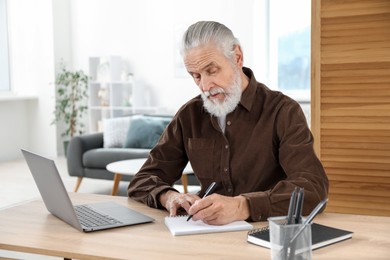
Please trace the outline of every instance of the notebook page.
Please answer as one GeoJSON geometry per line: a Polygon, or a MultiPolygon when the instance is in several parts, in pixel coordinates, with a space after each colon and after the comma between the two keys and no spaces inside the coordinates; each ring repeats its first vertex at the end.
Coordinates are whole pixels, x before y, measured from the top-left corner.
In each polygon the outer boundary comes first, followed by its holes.
{"type": "Polygon", "coordinates": [[[199,220],[197,221],[192,220],[187,221],[188,216],[177,216],[175,217],[165,217],[165,223],[171,233],[175,236],[186,235],[199,234],[210,233],[223,232],[236,231],[249,230],[254,227],[246,221],[237,221],[224,225],[210,225],[203,222],[199,220]]]}

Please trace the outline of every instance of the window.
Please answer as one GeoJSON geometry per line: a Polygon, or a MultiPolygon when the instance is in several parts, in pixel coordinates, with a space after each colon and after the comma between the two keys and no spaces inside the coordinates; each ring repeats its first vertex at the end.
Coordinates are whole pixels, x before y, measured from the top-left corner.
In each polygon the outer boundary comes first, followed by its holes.
{"type": "Polygon", "coordinates": [[[311,0],[299,0],[295,1],[287,0],[269,0],[269,6],[270,14],[269,22],[270,56],[270,80],[273,86],[277,86],[280,91],[291,97],[300,103],[305,113],[310,126],[310,62],[311,48],[310,44],[311,40],[311,0]]]}
{"type": "Polygon", "coordinates": [[[311,19],[311,4],[310,0],[299,0],[295,1],[287,0],[274,0],[270,2],[270,47],[272,55],[270,57],[275,61],[271,61],[271,76],[273,83],[277,86],[279,90],[291,95],[295,98],[305,100],[309,100],[310,94],[310,41],[311,19]]]}
{"type": "Polygon", "coordinates": [[[11,90],[10,89],[10,82],[9,63],[8,40],[7,16],[7,9],[6,0],[0,0],[0,92],[7,91],[11,90]]]}

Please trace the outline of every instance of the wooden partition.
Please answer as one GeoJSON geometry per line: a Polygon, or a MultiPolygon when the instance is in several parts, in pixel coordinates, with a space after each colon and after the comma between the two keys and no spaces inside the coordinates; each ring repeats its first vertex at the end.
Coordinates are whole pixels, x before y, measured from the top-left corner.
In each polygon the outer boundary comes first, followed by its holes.
{"type": "Polygon", "coordinates": [[[390,0],[312,0],[312,130],[316,140],[315,147],[318,154],[324,165],[330,181],[329,203],[327,208],[327,212],[335,212],[390,216],[390,0]]]}

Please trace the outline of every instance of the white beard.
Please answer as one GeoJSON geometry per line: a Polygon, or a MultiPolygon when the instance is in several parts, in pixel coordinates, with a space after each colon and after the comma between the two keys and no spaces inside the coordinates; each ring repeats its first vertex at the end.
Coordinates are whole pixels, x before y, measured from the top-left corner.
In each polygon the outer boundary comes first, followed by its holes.
{"type": "Polygon", "coordinates": [[[217,117],[225,116],[234,110],[237,106],[241,98],[242,93],[241,86],[241,79],[240,75],[239,70],[235,70],[235,74],[232,81],[230,85],[227,89],[227,92],[223,89],[219,87],[212,88],[209,93],[208,91],[201,93],[202,98],[204,103],[204,108],[211,114],[217,117]],[[226,96],[223,101],[216,100],[211,100],[207,97],[218,93],[222,93],[226,96]]]}

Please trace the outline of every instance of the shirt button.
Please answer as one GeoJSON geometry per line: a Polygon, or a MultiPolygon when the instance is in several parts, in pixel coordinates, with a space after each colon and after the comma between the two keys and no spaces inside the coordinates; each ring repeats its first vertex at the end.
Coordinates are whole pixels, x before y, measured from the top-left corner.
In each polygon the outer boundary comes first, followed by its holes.
{"type": "Polygon", "coordinates": [[[227,121],[227,123],[225,123],[229,126],[232,124],[231,121],[227,121]]]}
{"type": "Polygon", "coordinates": [[[228,170],[228,168],[224,168],[224,172],[227,172],[228,170]]]}
{"type": "Polygon", "coordinates": [[[225,145],[225,149],[228,149],[229,147],[229,145],[225,145]]]}
{"type": "Polygon", "coordinates": [[[228,188],[228,191],[229,193],[232,192],[232,188],[228,188]]]}

